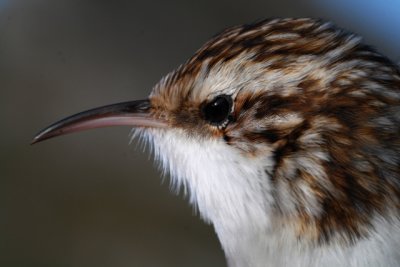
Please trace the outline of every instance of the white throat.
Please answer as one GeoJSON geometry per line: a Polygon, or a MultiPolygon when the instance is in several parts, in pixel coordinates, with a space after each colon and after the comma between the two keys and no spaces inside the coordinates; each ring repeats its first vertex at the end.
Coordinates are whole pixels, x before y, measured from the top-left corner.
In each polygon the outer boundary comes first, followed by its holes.
{"type": "Polygon", "coordinates": [[[237,235],[237,231],[245,229],[257,231],[268,228],[270,224],[270,213],[272,201],[268,177],[265,171],[273,167],[271,161],[267,158],[257,159],[244,157],[233,148],[220,141],[213,141],[189,137],[179,130],[169,130],[162,132],[157,131],[150,134],[153,141],[156,158],[162,163],[163,170],[169,172],[174,186],[183,186],[185,191],[189,194],[190,203],[194,205],[199,211],[201,216],[205,221],[213,223],[225,249],[227,249],[232,240],[224,240],[225,235],[237,235]]]}

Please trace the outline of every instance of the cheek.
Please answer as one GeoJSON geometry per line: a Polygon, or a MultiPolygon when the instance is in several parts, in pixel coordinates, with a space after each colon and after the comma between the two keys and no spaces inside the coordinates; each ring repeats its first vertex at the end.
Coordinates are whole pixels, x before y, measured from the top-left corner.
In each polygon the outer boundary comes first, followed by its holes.
{"type": "Polygon", "coordinates": [[[246,107],[242,106],[240,107],[244,109],[239,112],[236,110],[235,121],[229,125],[224,131],[224,137],[228,144],[236,146],[241,150],[252,155],[262,155],[262,153],[270,153],[275,150],[287,141],[292,135],[292,133],[304,123],[304,118],[300,112],[285,111],[278,114],[276,113],[266,114],[263,116],[258,116],[256,112],[256,106],[246,107]]]}
{"type": "Polygon", "coordinates": [[[185,135],[196,140],[218,140],[222,139],[224,135],[224,131],[218,127],[211,125],[204,120],[199,114],[199,110],[192,110],[186,111],[180,110],[182,111],[172,113],[170,117],[171,124],[171,128],[178,129],[185,135]]]}

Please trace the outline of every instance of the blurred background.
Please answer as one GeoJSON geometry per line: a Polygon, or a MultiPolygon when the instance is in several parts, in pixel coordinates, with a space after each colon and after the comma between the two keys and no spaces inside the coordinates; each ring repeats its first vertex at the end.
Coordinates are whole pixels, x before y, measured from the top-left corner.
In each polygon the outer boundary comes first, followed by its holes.
{"type": "Polygon", "coordinates": [[[115,267],[136,266],[225,266],[225,259],[212,227],[203,223],[183,198],[169,193],[168,180],[163,183],[148,154],[128,143],[129,128],[102,129],[65,136],[33,146],[28,145],[38,130],[63,117],[89,108],[116,102],[145,98],[155,83],[165,74],[184,61],[210,37],[226,27],[270,17],[314,17],[332,20],[341,26],[364,36],[365,40],[396,62],[400,62],[400,1],[316,1],[283,0],[277,1],[258,0],[220,1],[154,1],[140,2],[124,0],[105,1],[95,0],[0,0],[0,239],[0,266],[111,266],[115,267]]]}

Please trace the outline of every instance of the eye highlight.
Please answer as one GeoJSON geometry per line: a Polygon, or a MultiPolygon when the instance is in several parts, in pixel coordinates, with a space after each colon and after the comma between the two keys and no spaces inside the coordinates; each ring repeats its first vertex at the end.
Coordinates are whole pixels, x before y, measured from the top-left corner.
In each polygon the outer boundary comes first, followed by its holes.
{"type": "Polygon", "coordinates": [[[205,104],[202,108],[202,113],[204,117],[204,119],[210,123],[212,125],[220,125],[224,123],[229,117],[231,110],[232,104],[232,100],[231,96],[225,95],[220,95],[216,97],[213,100],[208,103],[205,104]]]}

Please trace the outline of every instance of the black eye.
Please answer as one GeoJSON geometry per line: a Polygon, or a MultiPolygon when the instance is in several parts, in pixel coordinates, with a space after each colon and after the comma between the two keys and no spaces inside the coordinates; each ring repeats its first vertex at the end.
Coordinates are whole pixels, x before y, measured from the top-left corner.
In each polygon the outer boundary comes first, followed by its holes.
{"type": "Polygon", "coordinates": [[[202,110],[204,117],[205,120],[214,125],[218,125],[224,123],[228,118],[230,114],[232,104],[232,100],[230,96],[226,95],[220,95],[215,98],[210,102],[204,105],[202,110]]]}

